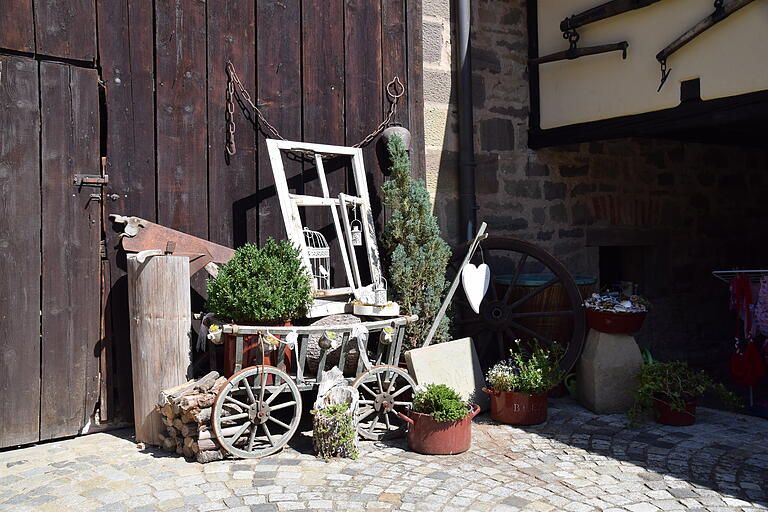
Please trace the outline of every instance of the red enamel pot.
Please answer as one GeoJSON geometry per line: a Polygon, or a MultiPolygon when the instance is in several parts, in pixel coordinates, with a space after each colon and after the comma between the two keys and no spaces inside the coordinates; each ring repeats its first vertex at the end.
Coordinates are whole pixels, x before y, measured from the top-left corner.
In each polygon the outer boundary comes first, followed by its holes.
{"type": "Polygon", "coordinates": [[[619,313],[586,309],[588,323],[590,328],[594,329],[601,332],[615,334],[628,334],[636,332],[640,330],[648,312],[628,313],[619,313]]]}
{"type": "Polygon", "coordinates": [[[655,418],[657,422],[665,425],[676,426],[687,426],[692,425],[695,421],[696,402],[692,401],[686,401],[684,411],[677,411],[672,409],[669,402],[663,400],[658,398],[653,398],[654,402],[655,418]]]}
{"type": "Polygon", "coordinates": [[[433,455],[448,455],[461,453],[467,451],[471,445],[471,432],[472,420],[480,411],[479,405],[473,404],[467,415],[463,419],[451,422],[443,422],[437,421],[429,414],[408,411],[408,415],[400,414],[400,417],[410,424],[407,436],[408,444],[410,449],[419,453],[433,455]]]}
{"type": "Polygon", "coordinates": [[[483,390],[491,396],[491,418],[501,423],[516,425],[533,425],[543,423],[547,418],[547,410],[548,404],[547,393],[530,394],[524,393],[499,391],[483,388],[483,390]]]}

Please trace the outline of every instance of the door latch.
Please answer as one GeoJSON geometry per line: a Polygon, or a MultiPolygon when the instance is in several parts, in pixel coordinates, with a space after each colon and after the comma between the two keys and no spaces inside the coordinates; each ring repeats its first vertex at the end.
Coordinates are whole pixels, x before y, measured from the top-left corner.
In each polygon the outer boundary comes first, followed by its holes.
{"type": "Polygon", "coordinates": [[[109,175],[99,175],[77,174],[73,174],[73,184],[78,187],[83,186],[106,186],[109,182],[109,175]]]}

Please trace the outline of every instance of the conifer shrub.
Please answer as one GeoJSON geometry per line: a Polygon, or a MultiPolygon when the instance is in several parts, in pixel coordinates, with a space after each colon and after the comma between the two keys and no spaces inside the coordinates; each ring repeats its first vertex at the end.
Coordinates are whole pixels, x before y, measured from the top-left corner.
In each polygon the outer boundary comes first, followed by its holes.
{"type": "Polygon", "coordinates": [[[233,258],[221,266],[217,276],[208,281],[208,310],[223,319],[235,322],[281,322],[304,317],[313,300],[310,278],[301,261],[299,250],[286,240],[276,241],[270,238],[261,249],[256,244],[247,244],[237,249],[233,258]]]}
{"type": "MultiPolygon", "coordinates": [[[[419,315],[419,320],[407,327],[404,342],[405,349],[420,347],[440,307],[443,296],[449,285],[445,276],[451,253],[450,247],[441,237],[436,217],[432,213],[432,207],[425,183],[412,179],[410,159],[401,139],[393,135],[387,146],[391,167],[391,179],[383,185],[383,203],[391,213],[391,217],[384,227],[382,237],[382,244],[388,275],[389,288],[395,301],[399,303],[404,313],[419,315]]],[[[432,343],[447,341],[449,337],[450,321],[447,314],[442,320],[432,343]]]]}

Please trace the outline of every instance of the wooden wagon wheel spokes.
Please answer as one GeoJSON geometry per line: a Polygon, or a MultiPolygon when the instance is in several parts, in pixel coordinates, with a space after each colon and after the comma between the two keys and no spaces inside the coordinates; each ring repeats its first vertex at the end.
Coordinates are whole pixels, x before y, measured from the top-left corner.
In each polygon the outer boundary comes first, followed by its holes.
{"type": "MultiPolygon", "coordinates": [[[[475,264],[486,263],[491,271],[491,284],[479,308],[479,315],[470,308],[461,290],[457,293],[454,306],[454,323],[462,336],[472,337],[482,364],[486,368],[509,355],[508,350],[513,347],[513,341],[518,338],[525,340],[536,339],[551,347],[555,341],[566,350],[560,363],[563,370],[570,371],[580,356],[586,332],[586,318],[579,289],[567,269],[555,258],[542,248],[518,239],[503,237],[487,237],[472,259],[475,264]]],[[[466,252],[466,245],[456,251],[452,260],[452,268],[454,275],[466,252]]]]}
{"type": "Polygon", "coordinates": [[[302,409],[301,397],[297,386],[286,373],[273,366],[246,368],[230,377],[217,396],[212,415],[212,424],[214,435],[223,449],[235,457],[246,458],[259,458],[275,453],[288,443],[297,430],[302,409]]]}
{"type": "Polygon", "coordinates": [[[364,438],[372,440],[378,440],[404,435],[406,424],[397,413],[405,413],[412,405],[412,393],[415,388],[416,384],[406,371],[397,367],[386,365],[372,367],[369,371],[363,373],[353,382],[352,386],[357,389],[360,397],[358,411],[356,416],[358,433],[364,438]]]}

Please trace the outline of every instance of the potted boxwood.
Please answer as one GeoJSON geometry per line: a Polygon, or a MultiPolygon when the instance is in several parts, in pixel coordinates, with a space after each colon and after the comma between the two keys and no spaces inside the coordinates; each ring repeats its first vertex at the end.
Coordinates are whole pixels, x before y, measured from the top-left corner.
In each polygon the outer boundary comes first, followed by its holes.
{"type": "Polygon", "coordinates": [[[635,395],[635,403],[628,413],[634,423],[640,422],[652,411],[657,422],[668,425],[681,426],[694,424],[697,400],[707,391],[711,391],[726,405],[733,408],[738,407],[740,400],[722,384],[714,381],[703,371],[696,371],[689,368],[687,363],[679,361],[667,362],[655,362],[651,361],[644,363],[638,375],[638,385],[635,395]]]}
{"type": "Polygon", "coordinates": [[[596,293],[585,301],[584,305],[586,309],[588,323],[591,328],[601,332],[619,334],[627,334],[639,331],[646,317],[650,304],[646,299],[638,295],[624,296],[617,293],[600,294],[596,293]]]}
{"type": "Polygon", "coordinates": [[[511,358],[498,363],[491,368],[487,375],[488,388],[483,388],[491,397],[491,417],[498,422],[517,425],[530,425],[542,423],[547,419],[548,392],[561,381],[564,375],[558,364],[563,351],[557,346],[549,351],[536,343],[527,349],[517,340],[517,350],[511,352],[511,358]]]}
{"type": "MultiPolygon", "coordinates": [[[[247,244],[237,249],[233,258],[219,268],[217,276],[208,281],[207,309],[223,320],[238,324],[257,325],[289,325],[293,319],[304,317],[313,300],[310,278],[301,261],[299,250],[287,241],[276,241],[270,238],[261,249],[254,244],[247,244]]],[[[261,354],[261,344],[255,335],[244,338],[243,368],[259,361],[261,354]]],[[[224,373],[231,376],[235,365],[235,336],[227,335],[224,341],[224,373]]],[[[286,351],[286,361],[290,367],[290,353],[286,351]]],[[[264,358],[271,358],[268,352],[264,358]]],[[[265,363],[273,362],[265,359],[265,363]]]]}
{"type": "Polygon", "coordinates": [[[471,405],[462,400],[461,396],[453,389],[443,384],[429,384],[426,389],[415,392],[413,400],[413,409],[409,411],[408,416],[401,414],[402,418],[410,424],[407,436],[408,444],[411,449],[422,454],[445,455],[462,453],[471,447],[471,430],[472,420],[480,411],[480,407],[476,404],[471,405]]]}

